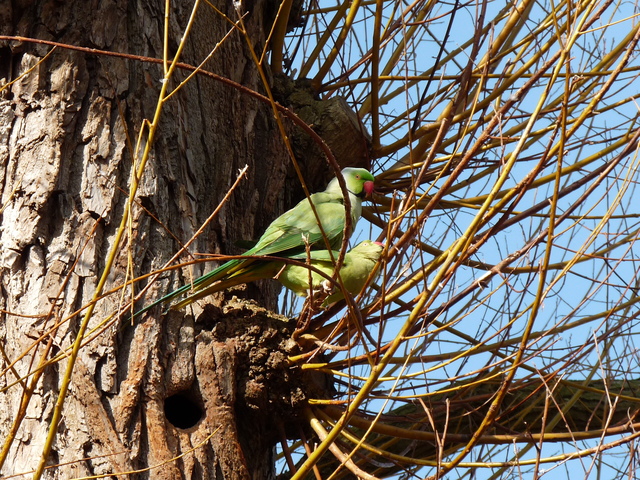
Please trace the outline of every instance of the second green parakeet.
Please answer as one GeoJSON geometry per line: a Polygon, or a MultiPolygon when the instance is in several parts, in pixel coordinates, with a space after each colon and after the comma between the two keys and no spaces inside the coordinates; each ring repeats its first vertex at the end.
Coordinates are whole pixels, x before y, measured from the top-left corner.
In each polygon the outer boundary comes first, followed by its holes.
{"type": "MultiPolygon", "coordinates": [[[[383,244],[369,240],[365,240],[346,253],[339,275],[346,290],[353,295],[359,294],[370,275],[376,267],[383,250],[383,244]]],[[[307,296],[311,290],[321,289],[331,284],[327,278],[303,266],[289,264],[283,268],[276,278],[285,286],[300,296],[307,296]]],[[[330,277],[333,275],[335,262],[339,255],[338,251],[330,252],[325,250],[309,251],[310,264],[330,277]]],[[[337,285],[330,289],[335,292],[328,296],[323,305],[329,305],[345,298],[342,291],[337,285]]],[[[307,260],[306,254],[302,254],[295,257],[301,260],[307,260]]]]}

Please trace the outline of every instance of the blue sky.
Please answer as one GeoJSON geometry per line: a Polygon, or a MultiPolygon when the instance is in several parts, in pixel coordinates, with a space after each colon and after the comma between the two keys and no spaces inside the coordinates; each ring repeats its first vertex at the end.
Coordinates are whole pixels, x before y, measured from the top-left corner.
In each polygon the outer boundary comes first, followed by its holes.
{"type": "MultiPolygon", "coordinates": [[[[511,265],[530,272],[503,272],[437,319],[488,345],[519,337],[530,319],[540,281],[545,294],[534,320],[533,332],[550,332],[529,345],[530,358],[516,377],[559,371],[559,376],[578,381],[589,378],[637,378],[640,372],[635,336],[638,329],[635,305],[607,314],[608,310],[637,297],[639,208],[636,199],[638,161],[633,150],[583,199],[593,180],[560,199],[553,212],[556,217],[573,208],[571,216],[556,226],[550,249],[545,240],[529,250],[511,265]],[[541,279],[538,269],[548,252],[549,264],[560,264],[541,279]]],[[[551,84],[550,70],[509,109],[475,158],[477,166],[466,170],[444,200],[451,202],[436,209],[421,228],[418,239],[442,251],[452,247],[472,225],[484,197],[492,189],[512,154],[517,157],[502,190],[514,188],[542,161],[546,163],[536,177],[550,177],[515,201],[512,215],[536,205],[619,155],[625,145],[610,149],[622,136],[638,127],[637,53],[632,56],[626,68],[584,121],[580,120],[587,104],[596,98],[606,78],[590,75],[628,33],[637,28],[637,6],[629,2],[605,7],[598,20],[576,38],[558,78],[551,84]],[[566,88],[571,89],[566,126],[560,129],[561,116],[555,100],[563,96],[566,88]],[[547,159],[544,152],[561,141],[562,132],[568,132],[562,155],[553,152],[547,159]],[[487,165],[496,165],[494,172],[465,186],[464,181],[485,170],[487,165]],[[518,142],[526,124],[531,121],[530,140],[519,151],[518,142]],[[559,168],[576,167],[557,182],[553,179],[559,168]],[[538,104],[543,106],[535,121],[531,120],[538,104]],[[583,123],[574,132],[572,126],[578,119],[583,123]]],[[[401,34],[411,29],[415,12],[408,12],[403,23],[380,49],[381,66],[393,58],[397,48],[403,51],[388,72],[397,78],[381,84],[381,97],[398,91],[379,109],[383,147],[405,136],[413,125],[416,102],[427,90],[418,125],[422,127],[436,121],[447,104],[456,95],[457,77],[466,64],[481,5],[472,3],[462,4],[456,12],[449,37],[444,41],[453,4],[440,2],[408,39],[401,34]],[[402,77],[434,72],[432,79],[407,83],[402,77]],[[432,69],[437,57],[442,63],[432,69]],[[438,58],[440,44],[445,52],[438,58]]],[[[476,102],[491,100],[471,117],[476,121],[496,113],[530,77],[525,75],[499,95],[495,95],[511,68],[519,69],[548,42],[552,45],[530,69],[531,73],[569,41],[566,35],[555,38],[554,23],[578,25],[581,20],[577,7],[555,17],[549,14],[553,4],[542,1],[531,4],[527,22],[511,32],[503,31],[507,16],[497,17],[497,12],[511,13],[511,3],[491,2],[486,5],[485,23],[488,27],[478,47],[477,64],[500,34],[512,33],[514,49],[495,60],[495,66],[477,91],[476,102]],[[539,29],[536,42],[527,43],[530,33],[539,29]]],[[[498,359],[493,353],[511,353],[514,347],[498,349],[451,362],[415,360],[403,369],[397,366],[387,372],[390,380],[379,388],[393,398],[429,384],[434,391],[449,381],[469,378],[498,359]]],[[[368,82],[346,85],[333,92],[330,87],[343,71],[353,68],[350,78],[370,77],[371,63],[362,57],[372,48],[374,3],[362,5],[341,54],[326,78],[326,95],[343,94],[356,110],[365,111],[371,88],[368,82]]],[[[470,259],[494,265],[520,250],[548,226],[552,210],[550,206],[493,235],[470,259]]],[[[615,469],[625,469],[630,447],[623,445],[591,464],[593,458],[547,465],[553,478],[611,478],[615,469]]],[[[424,337],[407,340],[397,355],[427,359],[436,354],[454,355],[472,346],[456,332],[429,333],[434,327],[423,330],[424,337]]],[[[462,156],[483,131],[461,121],[449,130],[443,150],[437,152],[435,165],[444,163],[453,155],[462,156]]],[[[484,269],[462,266],[434,294],[433,308],[443,304],[485,273],[484,269]]],[[[383,178],[385,169],[406,163],[410,150],[406,147],[374,160],[374,172],[383,178]]],[[[304,68],[304,52],[310,52],[317,37],[310,19],[304,46],[293,60],[293,72],[304,68]]],[[[384,322],[384,329],[371,328],[373,336],[389,341],[406,318],[402,315],[384,322]]],[[[410,248],[403,259],[410,273],[433,258],[410,248]]],[[[361,219],[353,243],[378,236],[380,230],[361,219]]],[[[581,444],[548,444],[542,456],[579,450],[581,444]]],[[[383,27],[389,25],[386,16],[402,17],[398,12],[409,7],[407,3],[385,3],[383,27]]],[[[521,475],[529,466],[512,472],[489,469],[479,477],[521,475]]],[[[513,458],[514,450],[501,447],[494,454],[504,460],[513,458]]],[[[425,288],[422,284],[401,297],[408,301],[425,288]]],[[[387,271],[388,279],[402,281],[402,271],[387,271]]],[[[367,377],[370,371],[366,365],[351,374],[367,377]]],[[[501,218],[497,215],[478,231],[485,231],[501,218]]],[[[422,187],[434,193],[443,180],[422,187]]],[[[372,116],[365,114],[362,119],[371,132],[372,116]]],[[[321,19],[328,24],[333,13],[329,10],[321,19]]],[[[586,18],[605,6],[600,1],[586,18]]],[[[363,350],[355,348],[344,355],[359,355],[363,350]]],[[[619,58],[604,69],[609,72],[617,66],[619,58]]],[[[338,36],[323,50],[327,56],[338,36]]],[[[317,73],[317,63],[309,70],[308,77],[317,73]]],[[[367,407],[382,408],[378,399],[367,407]]],[[[384,407],[387,411],[399,403],[393,401],[384,407]]],[[[536,457],[533,449],[524,458],[536,457]]],[[[322,8],[336,4],[322,2],[322,8]]],[[[461,476],[470,470],[458,470],[461,476]]]]}

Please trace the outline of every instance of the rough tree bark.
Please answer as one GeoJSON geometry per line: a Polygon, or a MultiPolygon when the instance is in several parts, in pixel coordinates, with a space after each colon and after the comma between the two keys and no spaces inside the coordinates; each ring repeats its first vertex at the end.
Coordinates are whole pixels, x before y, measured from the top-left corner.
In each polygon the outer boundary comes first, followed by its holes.
{"type": "MultiPolygon", "coordinates": [[[[37,44],[4,40],[0,45],[0,184],[2,199],[0,250],[2,374],[0,378],[0,438],[8,438],[17,418],[21,420],[0,471],[6,475],[33,470],[40,458],[67,359],[45,366],[29,398],[26,393],[38,365],[69,348],[78,330],[80,315],[68,317],[90,300],[107,261],[126,200],[136,138],[143,120],[153,117],[162,75],[161,65],[37,44]],[[21,416],[19,404],[28,397],[28,406],[21,416]]],[[[288,341],[289,323],[263,309],[239,302],[225,303],[223,294],[207,300],[215,305],[198,317],[178,312],[163,317],[158,310],[132,324],[128,321],[106,324],[80,352],[48,465],[61,465],[46,471],[45,478],[64,478],[138,471],[132,478],[256,479],[273,477],[272,446],[279,432],[278,415],[255,414],[260,409],[295,405],[303,396],[281,354],[296,348],[288,341]],[[242,370],[244,380],[237,383],[238,365],[252,361],[263,368],[242,370]],[[286,384],[289,394],[274,393],[276,385],[286,384]]],[[[238,253],[234,241],[253,238],[296,199],[290,186],[297,182],[269,105],[209,78],[197,76],[164,106],[162,120],[132,215],[131,234],[119,250],[105,290],[123,285],[130,267],[134,276],[159,269],[198,229],[228,191],[243,166],[248,165],[248,173],[219,214],[191,246],[190,252],[238,253]]],[[[4,2],[0,7],[0,34],[27,37],[115,52],[162,58],[164,1],[111,0],[90,2],[42,0],[4,2]]],[[[264,90],[244,37],[234,31],[205,67],[258,92],[264,90]]],[[[181,61],[197,65],[229,31],[231,25],[206,5],[202,4],[181,61]]],[[[247,5],[244,20],[252,46],[260,53],[278,5],[259,0],[247,5]]],[[[194,4],[191,0],[171,1],[169,49],[174,54],[194,4]]],[[[147,293],[149,300],[203,273],[203,265],[164,275],[147,293]]],[[[258,300],[262,307],[275,308],[278,287],[265,281],[236,294],[258,300]]],[[[98,303],[90,325],[93,329],[125,302],[119,292],[98,303]]],[[[231,2],[217,1],[217,7],[233,20],[239,18],[231,2]]],[[[180,71],[173,86],[188,75],[180,71]]]]}

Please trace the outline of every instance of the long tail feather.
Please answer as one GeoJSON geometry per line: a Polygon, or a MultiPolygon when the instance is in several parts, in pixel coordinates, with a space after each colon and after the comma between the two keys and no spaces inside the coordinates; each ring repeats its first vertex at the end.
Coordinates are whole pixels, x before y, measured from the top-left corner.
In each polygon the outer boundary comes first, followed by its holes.
{"type": "Polygon", "coordinates": [[[136,318],[155,307],[169,303],[186,293],[193,290],[197,293],[211,284],[222,278],[235,268],[247,260],[235,259],[225,263],[214,270],[179,288],[169,293],[157,300],[139,310],[133,314],[132,319],[136,318]]]}
{"type": "Polygon", "coordinates": [[[271,261],[252,261],[248,266],[242,265],[242,267],[234,269],[230,275],[226,275],[217,282],[208,286],[199,288],[191,294],[179,302],[171,306],[171,309],[181,309],[190,304],[213,293],[225,290],[236,285],[243,284],[266,278],[273,278],[282,267],[283,263],[271,261]]]}

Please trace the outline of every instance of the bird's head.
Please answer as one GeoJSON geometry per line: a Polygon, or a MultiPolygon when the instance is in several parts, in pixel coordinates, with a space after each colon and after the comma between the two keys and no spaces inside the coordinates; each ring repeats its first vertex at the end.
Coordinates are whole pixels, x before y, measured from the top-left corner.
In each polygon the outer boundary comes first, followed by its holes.
{"type": "Polygon", "coordinates": [[[371,240],[364,240],[354,247],[350,252],[355,252],[365,257],[373,259],[375,262],[380,257],[384,248],[384,243],[378,242],[371,240]]]}
{"type": "MultiPolygon", "coordinates": [[[[345,181],[347,189],[349,192],[359,198],[371,195],[374,189],[374,184],[375,178],[367,169],[360,168],[346,167],[341,173],[345,181]]],[[[335,191],[340,191],[340,187],[337,177],[330,182],[330,183],[326,190],[335,191]]]]}

